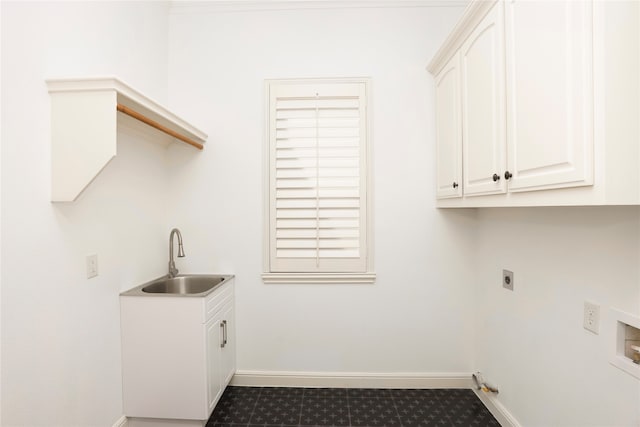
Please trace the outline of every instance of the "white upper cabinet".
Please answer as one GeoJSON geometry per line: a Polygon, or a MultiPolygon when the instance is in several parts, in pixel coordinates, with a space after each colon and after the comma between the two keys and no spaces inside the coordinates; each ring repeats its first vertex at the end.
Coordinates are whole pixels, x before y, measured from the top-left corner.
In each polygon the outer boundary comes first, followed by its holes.
{"type": "Polygon", "coordinates": [[[437,194],[439,207],[640,205],[640,127],[636,125],[640,112],[640,1],[617,2],[556,0],[552,1],[489,0],[471,2],[451,34],[429,64],[428,69],[435,77],[436,88],[438,171],[437,194]],[[452,142],[457,131],[451,108],[458,105],[461,113],[460,126],[463,152],[457,156],[452,142]],[[453,178],[458,162],[462,163],[462,193],[452,194],[445,184],[453,178]],[[453,66],[459,68],[459,94],[455,82],[444,81],[453,66]]]}
{"type": "Polygon", "coordinates": [[[593,56],[592,3],[588,1],[558,1],[536,2],[515,0],[505,2],[506,49],[508,158],[508,171],[512,176],[509,182],[509,191],[525,191],[549,188],[570,187],[593,184],[593,56]]]}
{"type": "Polygon", "coordinates": [[[460,83],[460,72],[459,55],[456,54],[436,77],[436,97],[437,161],[437,198],[443,198],[462,197],[462,172],[461,168],[462,150],[461,126],[460,83]]]}
{"type": "Polygon", "coordinates": [[[502,3],[497,3],[469,36],[460,51],[461,67],[462,121],[464,195],[474,195],[504,193],[506,189],[505,180],[501,178],[506,166],[504,53],[503,8],[502,3]]]}

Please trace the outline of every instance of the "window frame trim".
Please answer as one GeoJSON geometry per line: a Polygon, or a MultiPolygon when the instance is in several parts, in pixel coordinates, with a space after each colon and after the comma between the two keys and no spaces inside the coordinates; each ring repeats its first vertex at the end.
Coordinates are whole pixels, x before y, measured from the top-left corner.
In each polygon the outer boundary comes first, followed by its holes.
{"type": "Polygon", "coordinates": [[[372,77],[342,77],[340,78],[303,78],[281,79],[265,79],[263,85],[263,142],[262,146],[263,166],[263,216],[263,233],[262,240],[263,254],[262,279],[265,284],[349,284],[353,283],[364,284],[371,284],[375,282],[376,276],[374,269],[374,244],[373,185],[372,124],[373,120],[372,77]],[[366,234],[366,267],[364,272],[272,272],[270,266],[271,262],[270,227],[270,200],[271,196],[270,179],[271,160],[270,145],[270,86],[277,84],[355,84],[365,84],[366,102],[366,127],[367,136],[364,144],[366,168],[366,210],[367,218],[365,230],[366,234]]]}

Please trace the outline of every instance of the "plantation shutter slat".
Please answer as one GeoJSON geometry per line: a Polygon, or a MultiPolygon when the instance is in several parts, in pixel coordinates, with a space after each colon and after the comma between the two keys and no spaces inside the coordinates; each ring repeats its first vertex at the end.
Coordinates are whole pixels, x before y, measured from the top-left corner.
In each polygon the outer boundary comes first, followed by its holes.
{"type": "Polygon", "coordinates": [[[367,252],[366,237],[366,104],[364,83],[300,83],[271,85],[269,93],[270,205],[270,271],[275,272],[365,272],[367,252]]]}

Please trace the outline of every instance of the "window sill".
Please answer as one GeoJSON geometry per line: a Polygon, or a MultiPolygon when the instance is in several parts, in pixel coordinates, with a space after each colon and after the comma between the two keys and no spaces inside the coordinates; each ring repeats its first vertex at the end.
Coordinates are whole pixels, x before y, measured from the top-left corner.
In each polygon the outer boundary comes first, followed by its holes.
{"type": "Polygon", "coordinates": [[[262,278],[265,284],[371,284],[375,282],[376,277],[375,273],[263,273],[262,278]]]}

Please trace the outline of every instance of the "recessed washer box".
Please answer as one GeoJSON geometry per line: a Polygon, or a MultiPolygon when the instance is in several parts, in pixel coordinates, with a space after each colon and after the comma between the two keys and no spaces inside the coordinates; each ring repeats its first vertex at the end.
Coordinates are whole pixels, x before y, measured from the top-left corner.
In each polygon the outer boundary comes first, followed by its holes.
{"type": "Polygon", "coordinates": [[[640,346],[640,317],[615,309],[610,309],[613,330],[611,347],[612,349],[610,360],[611,364],[623,370],[636,378],[640,379],[640,364],[635,362],[640,360],[634,348],[640,346]]]}

